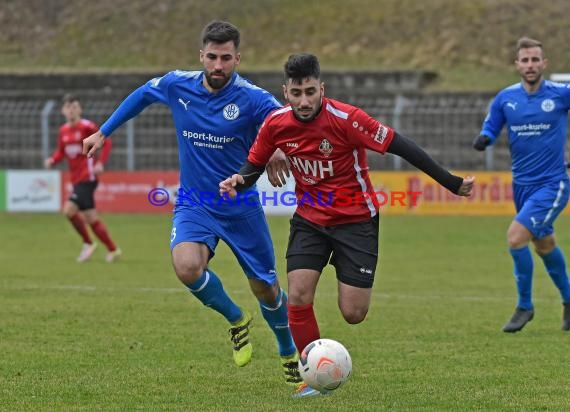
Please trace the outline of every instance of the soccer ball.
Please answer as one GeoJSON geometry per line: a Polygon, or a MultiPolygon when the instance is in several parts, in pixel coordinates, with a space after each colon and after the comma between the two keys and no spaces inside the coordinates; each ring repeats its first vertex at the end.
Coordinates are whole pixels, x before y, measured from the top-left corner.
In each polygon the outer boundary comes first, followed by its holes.
{"type": "Polygon", "coordinates": [[[314,341],[307,345],[300,355],[299,364],[299,371],[303,381],[311,387],[321,392],[327,392],[337,389],[347,381],[352,371],[352,361],[350,355],[345,347],[337,341],[329,339],[320,339],[314,341]]]}

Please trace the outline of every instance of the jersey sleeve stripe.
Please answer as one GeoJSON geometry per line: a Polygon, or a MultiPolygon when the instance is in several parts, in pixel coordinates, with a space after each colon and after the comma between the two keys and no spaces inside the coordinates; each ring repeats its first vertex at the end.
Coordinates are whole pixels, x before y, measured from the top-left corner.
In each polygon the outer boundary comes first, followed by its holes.
{"type": "Polygon", "coordinates": [[[329,104],[327,102],[326,106],[326,110],[337,117],[341,118],[345,120],[348,118],[348,113],[344,112],[333,107],[329,104]]]}
{"type": "Polygon", "coordinates": [[[285,106],[285,107],[279,109],[273,112],[271,116],[273,117],[274,116],[289,112],[290,111],[293,109],[289,106],[285,106]]]}

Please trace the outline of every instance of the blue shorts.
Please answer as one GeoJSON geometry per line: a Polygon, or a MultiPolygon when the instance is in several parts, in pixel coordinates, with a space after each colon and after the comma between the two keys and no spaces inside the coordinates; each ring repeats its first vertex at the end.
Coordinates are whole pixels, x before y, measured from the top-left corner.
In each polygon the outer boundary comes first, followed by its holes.
{"type": "Polygon", "coordinates": [[[540,185],[524,186],[513,184],[513,194],[517,213],[515,220],[527,228],[532,234],[534,238],[541,239],[554,233],[553,225],[554,221],[563,210],[567,204],[569,199],[569,190],[570,182],[567,178],[562,180],[540,185]]]}
{"type": "Polygon", "coordinates": [[[236,257],[241,267],[248,278],[256,279],[273,286],[277,280],[277,275],[275,267],[275,256],[267,222],[262,208],[256,209],[246,215],[217,217],[202,208],[196,207],[176,208],[174,213],[170,244],[171,250],[178,244],[182,242],[193,242],[206,244],[210,251],[210,259],[214,256],[216,247],[220,239],[228,245],[236,257]]]}

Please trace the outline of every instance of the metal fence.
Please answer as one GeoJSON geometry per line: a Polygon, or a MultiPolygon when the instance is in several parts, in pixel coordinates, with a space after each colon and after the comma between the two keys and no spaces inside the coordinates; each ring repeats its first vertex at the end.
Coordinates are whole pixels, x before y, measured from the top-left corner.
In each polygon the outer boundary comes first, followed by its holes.
{"type": "MultiPolygon", "coordinates": [[[[401,94],[374,96],[368,94],[340,96],[340,100],[359,106],[371,115],[413,139],[438,161],[448,168],[458,170],[504,170],[510,168],[510,159],[505,139],[501,138],[496,146],[484,154],[475,152],[471,147],[471,141],[478,134],[492,95],[442,93],[438,94],[401,94]]],[[[58,130],[63,120],[60,110],[60,102],[52,100],[28,100],[4,98],[0,100],[0,169],[34,169],[43,167],[43,160],[55,149],[58,130]]],[[[178,152],[174,129],[169,109],[159,104],[149,107],[139,116],[117,130],[113,135],[113,151],[107,166],[107,170],[178,170],[178,152]]],[[[82,98],[83,116],[100,124],[105,121],[121,101],[108,98],[82,98]]],[[[369,152],[369,162],[371,169],[394,170],[409,170],[414,168],[398,157],[369,152]]]]}

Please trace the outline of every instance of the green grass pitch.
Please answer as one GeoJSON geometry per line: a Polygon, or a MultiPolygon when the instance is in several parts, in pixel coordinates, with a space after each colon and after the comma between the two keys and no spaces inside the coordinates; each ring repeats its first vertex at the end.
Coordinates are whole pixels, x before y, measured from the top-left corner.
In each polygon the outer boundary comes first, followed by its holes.
{"type": "MultiPolygon", "coordinates": [[[[177,280],[171,267],[168,244],[171,220],[168,216],[104,215],[104,220],[124,252],[123,259],[115,264],[105,264],[103,248],[98,249],[92,261],[82,265],[74,263],[80,247],[79,239],[61,215],[0,214],[0,411],[100,410],[105,411],[262,411],[501,410],[570,410],[569,334],[560,331],[561,306],[558,294],[535,255],[535,318],[520,334],[506,335],[500,329],[515,308],[515,290],[505,236],[510,217],[384,217],[381,221],[380,259],[369,316],[361,325],[346,325],[336,305],[336,280],[330,267],[322,274],[315,304],[322,336],[339,340],[350,350],[354,365],[351,380],[331,397],[291,399],[291,391],[282,381],[275,344],[236,261],[227,247],[221,243],[212,265],[237,303],[251,310],[255,316],[252,334],[254,357],[250,365],[240,369],[233,365],[225,320],[192,297],[177,280]]],[[[270,218],[281,282],[286,287],[284,255],[288,232],[288,218],[270,218]]],[[[558,243],[570,254],[570,219],[562,216],[557,225],[558,243]]]]}

